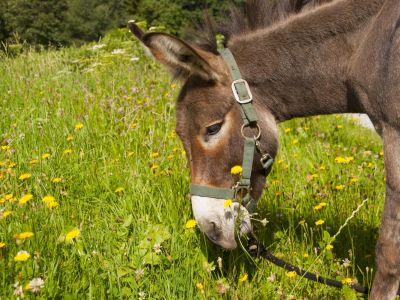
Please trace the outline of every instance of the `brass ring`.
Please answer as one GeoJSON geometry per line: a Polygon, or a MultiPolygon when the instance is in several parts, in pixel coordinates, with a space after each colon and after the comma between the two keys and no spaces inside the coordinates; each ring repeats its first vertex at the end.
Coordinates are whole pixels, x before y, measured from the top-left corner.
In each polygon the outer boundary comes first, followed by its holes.
{"type": "MultiPolygon", "coordinates": [[[[259,140],[259,139],[261,135],[261,131],[260,127],[256,122],[257,131],[258,129],[257,135],[253,136],[254,140],[259,140]]],[[[244,128],[250,126],[247,124],[243,124],[241,128],[241,133],[243,138],[249,138],[251,137],[247,137],[244,133],[244,128]]]]}

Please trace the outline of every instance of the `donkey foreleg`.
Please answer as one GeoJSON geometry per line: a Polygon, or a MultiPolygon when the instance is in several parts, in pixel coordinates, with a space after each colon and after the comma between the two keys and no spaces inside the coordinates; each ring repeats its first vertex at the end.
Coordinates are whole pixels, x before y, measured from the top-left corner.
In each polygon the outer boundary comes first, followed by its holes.
{"type": "Polygon", "coordinates": [[[376,257],[377,269],[374,280],[370,299],[394,299],[399,289],[400,277],[400,130],[389,125],[383,125],[382,130],[384,146],[386,181],[386,195],[384,209],[379,233],[379,237],[376,249],[376,257]]]}

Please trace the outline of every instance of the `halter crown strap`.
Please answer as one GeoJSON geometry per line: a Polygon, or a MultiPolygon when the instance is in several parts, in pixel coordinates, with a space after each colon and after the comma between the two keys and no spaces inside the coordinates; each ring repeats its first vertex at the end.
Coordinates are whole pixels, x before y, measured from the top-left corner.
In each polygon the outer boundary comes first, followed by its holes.
{"type": "Polygon", "coordinates": [[[245,125],[248,125],[257,121],[257,117],[252,104],[252,95],[248,83],[243,79],[239,69],[231,51],[227,47],[222,49],[218,49],[218,51],[226,62],[228,66],[233,80],[232,85],[232,90],[236,100],[240,105],[242,118],[245,125]]]}

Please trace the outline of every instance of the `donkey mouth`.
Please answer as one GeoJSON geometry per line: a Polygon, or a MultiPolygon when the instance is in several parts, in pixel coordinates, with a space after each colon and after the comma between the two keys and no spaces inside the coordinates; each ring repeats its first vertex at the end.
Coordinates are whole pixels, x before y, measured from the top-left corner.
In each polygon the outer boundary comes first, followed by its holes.
{"type": "Polygon", "coordinates": [[[252,227],[250,220],[250,215],[248,211],[237,203],[234,203],[227,207],[224,205],[226,200],[197,196],[192,196],[192,207],[195,218],[201,231],[205,233],[212,242],[228,250],[234,250],[237,246],[236,235],[242,236],[252,231],[252,227]]]}

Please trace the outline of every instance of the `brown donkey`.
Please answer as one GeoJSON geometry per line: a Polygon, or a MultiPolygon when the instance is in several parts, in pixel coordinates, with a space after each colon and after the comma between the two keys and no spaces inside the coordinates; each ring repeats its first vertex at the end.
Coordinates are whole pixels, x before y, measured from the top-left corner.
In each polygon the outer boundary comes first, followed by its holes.
{"type": "MultiPolygon", "coordinates": [[[[376,249],[377,268],[370,299],[394,299],[399,287],[400,277],[400,0],[358,0],[308,1],[305,9],[301,9],[305,1],[284,0],[274,6],[274,14],[270,11],[271,5],[262,1],[248,1],[246,15],[237,14],[230,21],[230,26],[223,28],[227,38],[225,46],[230,49],[242,75],[249,85],[254,98],[252,104],[257,116],[261,134],[259,148],[274,157],[278,146],[278,132],[276,124],[293,118],[324,114],[349,113],[366,113],[374,123],[384,142],[386,178],[386,197],[379,237],[376,249]],[[313,7],[316,2],[329,2],[313,7]],[[298,14],[286,14],[300,11],[298,14]]],[[[231,166],[242,164],[243,148],[241,108],[236,102],[231,89],[232,79],[229,65],[218,52],[213,40],[207,45],[189,44],[176,37],[163,33],[143,33],[134,23],[130,23],[129,28],[160,62],[167,66],[184,84],[177,101],[176,130],[184,145],[189,163],[192,183],[200,186],[231,188],[236,183],[230,172],[231,166]]],[[[201,230],[214,242],[229,250],[235,248],[235,219],[239,209],[243,212],[239,231],[243,234],[251,231],[251,224],[245,208],[234,202],[231,215],[224,208],[224,199],[192,195],[193,212],[201,230]]],[[[254,199],[260,198],[267,175],[259,162],[261,154],[255,150],[250,193],[254,199]]]]}

